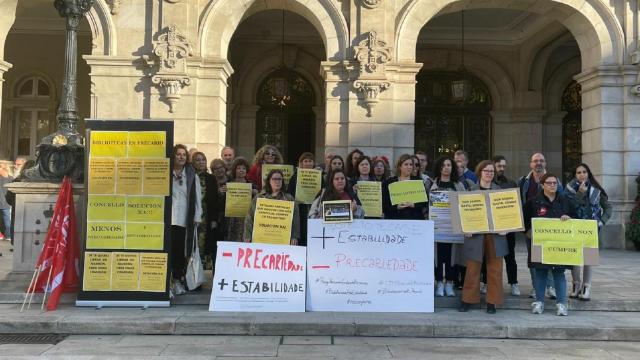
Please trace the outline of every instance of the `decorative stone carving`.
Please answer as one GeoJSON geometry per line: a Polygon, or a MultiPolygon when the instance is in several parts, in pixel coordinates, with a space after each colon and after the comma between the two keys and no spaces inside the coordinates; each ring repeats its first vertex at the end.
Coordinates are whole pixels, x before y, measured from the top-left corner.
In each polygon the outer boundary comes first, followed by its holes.
{"type": "Polygon", "coordinates": [[[106,0],[107,3],[110,8],[110,13],[113,15],[117,15],[119,12],[120,7],[121,3],[121,0],[106,0]]]}
{"type": "Polygon", "coordinates": [[[154,48],[153,52],[157,59],[157,71],[151,77],[152,82],[158,86],[170,108],[170,112],[174,112],[177,102],[181,98],[180,93],[183,87],[190,85],[191,80],[187,73],[187,58],[193,54],[189,41],[177,30],[177,26],[173,24],[163,30],[154,43],[154,48]]]}
{"type": "Polygon", "coordinates": [[[382,0],[360,0],[361,5],[366,8],[371,9],[377,8],[382,2],[382,0]]]}
{"type": "Polygon", "coordinates": [[[367,38],[354,47],[354,57],[360,64],[360,69],[361,75],[376,73],[384,73],[384,64],[390,61],[392,57],[391,53],[391,49],[386,42],[378,39],[377,31],[371,31],[367,34],[367,38]]]}
{"type": "Polygon", "coordinates": [[[371,117],[372,113],[372,109],[376,106],[379,101],[378,96],[380,92],[389,88],[391,84],[387,81],[371,80],[358,80],[354,82],[354,87],[360,92],[364,94],[364,98],[363,100],[368,111],[367,116],[371,117]]]}

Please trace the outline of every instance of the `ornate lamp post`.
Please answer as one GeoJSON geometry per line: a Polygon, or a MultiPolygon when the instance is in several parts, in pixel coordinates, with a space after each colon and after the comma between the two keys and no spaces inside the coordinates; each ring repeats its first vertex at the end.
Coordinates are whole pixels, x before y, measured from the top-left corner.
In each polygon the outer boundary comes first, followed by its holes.
{"type": "Polygon", "coordinates": [[[83,178],[84,152],[84,139],[77,131],[78,119],[76,101],[77,53],[77,29],[80,22],[93,5],[94,0],[55,0],[54,5],[66,22],[66,34],[65,65],[62,95],[57,114],[58,127],[56,132],[45,137],[37,148],[37,159],[36,166],[25,171],[24,177],[26,181],[61,181],[65,175],[70,176],[74,182],[81,182],[83,178]]]}

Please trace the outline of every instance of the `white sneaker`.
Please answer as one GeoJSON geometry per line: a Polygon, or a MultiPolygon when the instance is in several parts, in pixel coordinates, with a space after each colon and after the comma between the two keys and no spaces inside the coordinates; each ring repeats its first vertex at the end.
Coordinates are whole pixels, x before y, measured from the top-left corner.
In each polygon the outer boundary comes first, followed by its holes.
{"type": "Polygon", "coordinates": [[[589,301],[590,299],[590,293],[591,285],[589,284],[585,284],[583,288],[581,293],[579,295],[579,300],[585,301],[589,301]]]}
{"type": "Polygon", "coordinates": [[[558,304],[556,305],[557,309],[557,316],[568,316],[568,314],[567,307],[563,304],[558,304]]]}
{"type": "Polygon", "coordinates": [[[577,298],[582,294],[580,294],[582,289],[581,282],[573,282],[572,285],[572,289],[569,295],[570,298],[577,298]]]}
{"type": "Polygon", "coordinates": [[[482,294],[486,294],[487,292],[487,287],[486,283],[482,282],[480,284],[480,293],[482,294]]]}
{"type": "Polygon", "coordinates": [[[452,282],[446,282],[444,289],[445,293],[447,297],[455,297],[454,287],[452,282]]]}
{"type": "Polygon", "coordinates": [[[521,294],[521,292],[518,286],[518,284],[511,284],[511,295],[519,297],[521,294]]]}
{"type": "Polygon", "coordinates": [[[532,288],[529,294],[529,298],[531,298],[535,299],[536,297],[536,295],[535,288],[532,288]]]}
{"type": "Polygon", "coordinates": [[[555,288],[551,287],[547,287],[546,292],[547,297],[550,299],[555,299],[557,298],[555,288]]]}
{"type": "Polygon", "coordinates": [[[186,293],[186,290],[184,286],[180,281],[176,281],[175,283],[174,281],[174,291],[175,295],[182,295],[186,293]]]}
{"type": "Polygon", "coordinates": [[[443,297],[444,295],[444,286],[443,282],[439,281],[436,284],[435,296],[438,297],[443,297]]]}
{"type": "Polygon", "coordinates": [[[532,314],[542,314],[544,310],[544,304],[541,302],[537,301],[532,303],[532,314]]]}

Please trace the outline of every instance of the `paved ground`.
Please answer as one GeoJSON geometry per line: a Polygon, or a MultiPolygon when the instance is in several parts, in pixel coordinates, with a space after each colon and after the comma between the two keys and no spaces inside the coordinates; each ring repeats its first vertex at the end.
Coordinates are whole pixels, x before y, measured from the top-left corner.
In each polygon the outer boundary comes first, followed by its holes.
{"type": "Polygon", "coordinates": [[[104,359],[227,359],[231,360],[250,359],[256,360],[281,359],[478,359],[637,359],[640,352],[640,344],[627,342],[532,340],[465,339],[441,338],[336,337],[324,336],[311,337],[295,336],[256,336],[250,337],[234,336],[71,336],[56,345],[0,345],[0,358],[21,359],[73,359],[77,358],[104,359]]]}

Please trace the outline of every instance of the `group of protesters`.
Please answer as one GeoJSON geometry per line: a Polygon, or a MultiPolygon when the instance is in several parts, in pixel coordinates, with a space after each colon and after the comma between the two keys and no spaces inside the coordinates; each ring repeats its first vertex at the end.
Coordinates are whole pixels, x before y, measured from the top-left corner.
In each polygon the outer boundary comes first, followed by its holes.
{"type": "MultiPolygon", "coordinates": [[[[12,204],[14,195],[8,192],[4,185],[12,182],[19,178],[23,168],[27,169],[30,165],[25,158],[20,156],[15,159],[15,161],[5,160],[0,161],[0,240],[12,241],[13,235],[13,227],[12,204]]],[[[30,161],[31,164],[34,161],[30,161]]]]}
{"type": "MultiPolygon", "coordinates": [[[[612,215],[606,192],[594,177],[588,165],[581,163],[574,168],[573,179],[563,186],[559,177],[547,171],[545,156],[537,152],[531,156],[529,173],[515,181],[506,177],[507,159],[500,155],[479,162],[474,171],[468,168],[469,156],[464,150],[457,150],[453,156],[441,156],[429,167],[427,153],[403,154],[392,165],[386,156],[369,156],[356,148],[345,158],[327,151],[323,163],[317,165],[314,154],[307,152],[301,154],[296,165],[300,169],[316,169],[322,171],[322,187],[312,204],[295,203],[292,220],[290,244],[306,246],[306,227],[308,219],[322,218],[322,205],[324,201],[345,200],[350,201],[353,219],[368,218],[358,197],[358,181],[381,181],[383,219],[429,219],[429,203],[408,203],[392,204],[389,186],[398,181],[422,180],[427,194],[433,191],[482,191],[519,188],[523,210],[529,269],[533,288],[529,296],[533,299],[532,314],[543,313],[545,296],[556,300],[556,313],[560,316],[567,316],[567,296],[586,301],[590,299],[592,290],[592,270],[590,266],[579,267],[548,265],[531,261],[531,218],[541,217],[567,220],[573,218],[597,220],[599,231],[612,215]],[[567,289],[565,269],[572,269],[572,287],[567,289]]],[[[236,156],[234,148],[224,147],[219,157],[209,163],[204,153],[179,144],[174,147],[172,227],[172,293],[177,296],[186,292],[182,279],[191,246],[197,242],[206,270],[215,268],[216,241],[251,242],[257,198],[295,201],[297,176],[296,170],[287,184],[283,170],[270,170],[263,181],[262,166],[266,164],[283,164],[283,158],[277,147],[268,144],[258,150],[251,162],[236,156]],[[226,217],[224,211],[228,182],[250,183],[253,195],[252,204],[245,218],[226,217]]],[[[503,257],[506,264],[507,278],[512,296],[520,296],[515,251],[516,233],[466,234],[463,245],[441,242],[435,237],[435,297],[455,297],[455,289],[462,290],[459,311],[465,312],[481,301],[481,294],[486,294],[487,314],[496,313],[496,306],[503,303],[503,257]]]]}

